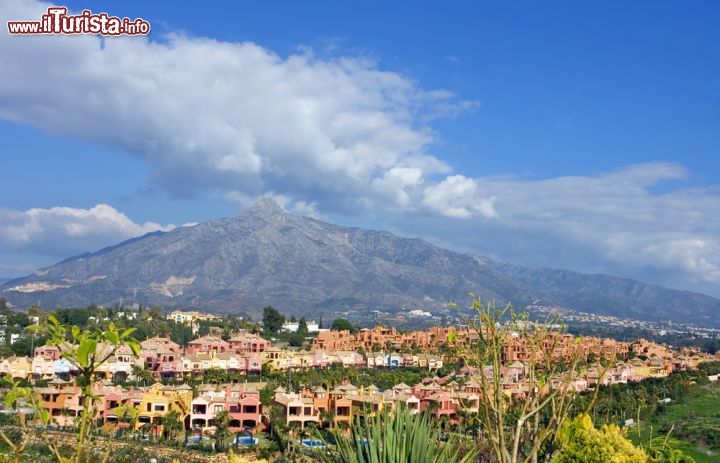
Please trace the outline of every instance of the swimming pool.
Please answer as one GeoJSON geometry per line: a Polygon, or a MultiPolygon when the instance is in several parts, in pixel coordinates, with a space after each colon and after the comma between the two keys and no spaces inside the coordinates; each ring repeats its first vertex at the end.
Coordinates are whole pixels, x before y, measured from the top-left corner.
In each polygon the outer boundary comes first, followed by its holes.
{"type": "Polygon", "coordinates": [[[235,441],[236,445],[257,445],[259,441],[259,439],[258,438],[254,438],[251,436],[239,436],[241,437],[237,437],[235,441]]]}
{"type": "Polygon", "coordinates": [[[307,439],[303,439],[302,441],[301,439],[301,444],[306,447],[313,448],[323,448],[326,446],[323,441],[319,440],[307,439]]]}
{"type": "Polygon", "coordinates": [[[192,436],[187,438],[187,445],[199,444],[201,442],[210,440],[208,437],[204,436],[192,436]]]}

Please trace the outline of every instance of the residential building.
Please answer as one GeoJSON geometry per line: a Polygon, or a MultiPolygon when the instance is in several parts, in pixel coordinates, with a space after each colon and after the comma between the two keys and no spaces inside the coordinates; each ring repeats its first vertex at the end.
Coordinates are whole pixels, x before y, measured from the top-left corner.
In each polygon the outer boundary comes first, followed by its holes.
{"type": "Polygon", "coordinates": [[[178,411],[181,421],[185,422],[190,413],[193,394],[192,389],[185,384],[177,386],[165,386],[159,383],[157,383],[144,390],[142,399],[138,406],[138,417],[136,427],[138,429],[145,427],[146,431],[158,433],[161,432],[162,418],[171,411],[178,411]]]}
{"type": "Polygon", "coordinates": [[[231,351],[242,353],[259,353],[263,352],[271,347],[270,341],[264,339],[257,334],[245,333],[240,333],[231,337],[228,342],[231,351]]]}

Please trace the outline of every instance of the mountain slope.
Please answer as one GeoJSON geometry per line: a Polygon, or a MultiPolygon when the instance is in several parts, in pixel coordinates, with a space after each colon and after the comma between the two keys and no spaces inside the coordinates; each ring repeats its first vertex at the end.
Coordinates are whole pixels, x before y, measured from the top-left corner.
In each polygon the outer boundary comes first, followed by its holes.
{"type": "Polygon", "coordinates": [[[275,201],[264,199],[240,216],[212,221],[163,233],[153,233],[118,244],[94,253],[77,256],[0,287],[0,293],[15,305],[27,305],[39,301],[46,307],[83,305],[91,303],[116,304],[121,298],[170,307],[191,307],[228,312],[240,310],[253,311],[269,304],[284,310],[311,312],[352,307],[388,309],[406,307],[442,310],[449,301],[465,301],[469,292],[474,291],[487,299],[524,305],[536,301],[589,312],[642,314],[642,318],[667,318],[686,321],[689,311],[708,320],[720,312],[720,301],[707,296],[668,289],[602,275],[586,275],[558,270],[528,269],[497,262],[481,257],[447,251],[418,239],[401,238],[386,232],[343,227],[286,213],[275,201]]]}

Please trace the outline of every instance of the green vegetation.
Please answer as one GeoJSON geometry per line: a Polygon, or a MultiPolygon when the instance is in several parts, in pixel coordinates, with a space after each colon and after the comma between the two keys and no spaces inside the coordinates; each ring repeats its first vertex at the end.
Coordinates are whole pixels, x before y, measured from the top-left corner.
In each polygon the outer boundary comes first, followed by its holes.
{"type": "Polygon", "coordinates": [[[285,316],[281,314],[278,310],[268,306],[263,309],[263,315],[262,320],[263,330],[264,334],[268,335],[275,334],[279,333],[285,320],[285,316]]]}
{"type": "Polygon", "coordinates": [[[674,445],[686,451],[695,458],[697,463],[713,462],[720,459],[720,383],[698,385],[679,397],[677,402],[660,408],[647,421],[641,421],[641,428],[639,437],[636,431],[631,431],[631,436],[635,442],[643,443],[648,441],[655,436],[662,437],[670,433],[670,438],[674,445]]]}
{"type": "Polygon", "coordinates": [[[349,320],[340,318],[334,320],[331,326],[331,329],[336,331],[347,330],[353,333],[357,333],[357,327],[353,326],[349,320]]]}
{"type": "MultiPolygon", "coordinates": [[[[106,330],[95,329],[91,330],[82,330],[76,326],[63,325],[52,314],[43,325],[28,326],[28,330],[41,332],[48,337],[48,343],[57,347],[61,352],[61,356],[72,364],[79,372],[79,383],[81,390],[82,411],[79,417],[78,429],[76,433],[77,445],[69,455],[63,453],[62,447],[48,438],[44,431],[51,422],[52,417],[46,408],[42,407],[42,400],[33,388],[21,386],[19,382],[8,379],[9,390],[5,396],[6,407],[17,410],[22,402],[30,408],[40,424],[39,437],[52,452],[58,463],[79,463],[86,460],[86,442],[90,436],[96,409],[97,396],[93,393],[92,387],[96,379],[96,373],[121,347],[128,346],[135,356],[139,356],[140,345],[131,337],[134,328],[118,330],[111,322],[106,330]]],[[[0,430],[0,437],[13,453],[15,463],[19,461],[33,435],[38,433],[23,417],[18,423],[22,426],[17,436],[10,436],[0,430]]],[[[106,451],[109,456],[110,447],[106,451]]]]}
{"type": "Polygon", "coordinates": [[[411,369],[407,368],[385,369],[346,367],[339,365],[334,365],[326,369],[321,370],[313,369],[291,373],[283,372],[274,372],[263,375],[263,379],[268,381],[272,388],[279,386],[287,387],[288,382],[293,390],[298,390],[302,386],[314,386],[323,385],[328,388],[341,384],[343,380],[348,380],[354,385],[358,387],[374,385],[381,389],[388,389],[400,383],[411,385],[418,384],[423,378],[433,375],[425,369],[411,369]]]}
{"type": "Polygon", "coordinates": [[[600,429],[595,428],[589,415],[583,414],[564,424],[558,437],[557,444],[558,449],[553,456],[552,463],[642,463],[648,461],[648,455],[641,449],[633,445],[626,437],[624,432],[616,425],[603,425],[600,429]]]}

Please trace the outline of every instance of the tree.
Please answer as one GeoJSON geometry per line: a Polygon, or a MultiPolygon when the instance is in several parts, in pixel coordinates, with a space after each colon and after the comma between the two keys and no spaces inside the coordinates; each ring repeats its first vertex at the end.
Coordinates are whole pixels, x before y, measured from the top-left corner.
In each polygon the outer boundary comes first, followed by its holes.
{"type": "Polygon", "coordinates": [[[321,315],[319,318],[318,327],[318,329],[322,329],[324,328],[323,324],[323,320],[321,315]]]}
{"type": "Polygon", "coordinates": [[[215,449],[218,451],[223,451],[225,448],[225,444],[228,439],[231,435],[229,430],[230,424],[230,416],[228,410],[223,410],[217,413],[214,421],[215,427],[215,432],[214,436],[215,442],[215,449]]]}
{"type": "Polygon", "coordinates": [[[276,386],[273,382],[268,382],[263,389],[259,391],[260,398],[261,404],[262,402],[263,407],[270,407],[273,401],[274,395],[274,390],[276,386]]]}
{"type": "Polygon", "coordinates": [[[209,383],[214,384],[220,384],[229,382],[229,371],[217,368],[210,368],[203,373],[203,380],[209,383]]]}
{"type": "Polygon", "coordinates": [[[287,336],[287,338],[288,344],[292,347],[300,347],[304,344],[305,340],[305,338],[302,334],[298,333],[291,333],[291,334],[287,336]]]}
{"type": "MultiPolygon", "coordinates": [[[[552,453],[559,433],[574,406],[575,390],[572,383],[578,376],[579,364],[583,357],[581,349],[570,346],[562,346],[558,343],[564,338],[555,330],[559,323],[556,319],[531,323],[527,313],[515,313],[509,305],[501,309],[491,305],[483,305],[479,298],[471,295],[472,318],[460,313],[470,331],[478,336],[477,342],[470,344],[457,337],[457,333],[452,329],[448,338],[448,344],[457,348],[466,365],[478,369],[481,373],[475,376],[480,386],[478,415],[481,426],[481,437],[489,443],[497,463],[537,462],[543,452],[552,453]],[[517,398],[506,395],[503,389],[503,377],[505,349],[511,343],[521,348],[526,355],[523,364],[522,380],[524,392],[517,398]]],[[[594,398],[588,402],[585,412],[590,410],[600,388],[596,388],[594,398]]]]}
{"type": "Polygon", "coordinates": [[[305,317],[303,317],[298,321],[298,326],[297,333],[303,336],[307,336],[308,334],[308,328],[307,323],[305,317]]]}
{"type": "Polygon", "coordinates": [[[447,440],[441,441],[441,429],[428,413],[412,415],[407,408],[402,406],[392,412],[387,408],[373,417],[365,420],[356,419],[351,426],[350,437],[339,429],[335,429],[332,434],[337,444],[326,452],[317,455],[322,462],[359,463],[381,462],[386,463],[467,463],[475,461],[477,450],[472,442],[464,442],[456,435],[445,436],[447,440]]]}
{"type": "Polygon", "coordinates": [[[163,436],[167,441],[172,441],[176,438],[183,427],[183,425],[180,414],[177,410],[172,410],[164,416],[162,422],[163,432],[163,436]]]}
{"type": "Polygon", "coordinates": [[[279,332],[282,328],[282,326],[285,321],[285,318],[279,311],[269,306],[263,309],[263,329],[265,334],[275,334],[279,332]]]}
{"type": "Polygon", "coordinates": [[[33,341],[30,336],[21,336],[10,346],[15,355],[20,356],[32,356],[33,354],[32,349],[33,345],[33,341]]]}
{"type": "Polygon", "coordinates": [[[155,380],[151,372],[141,366],[133,364],[131,367],[131,375],[135,381],[144,385],[148,385],[152,384],[155,380]]]}
{"type": "Polygon", "coordinates": [[[616,425],[604,425],[599,429],[595,428],[589,415],[583,414],[564,424],[558,439],[558,449],[553,456],[551,463],[643,463],[649,461],[648,455],[640,448],[634,446],[626,437],[624,432],[616,425]]]}
{"type": "Polygon", "coordinates": [[[30,320],[28,316],[25,312],[11,312],[6,315],[6,325],[9,326],[21,327],[25,327],[31,324],[30,320]]]}
{"type": "Polygon", "coordinates": [[[0,358],[7,358],[12,356],[16,354],[15,353],[10,345],[0,345],[0,358]]]}
{"type": "Polygon", "coordinates": [[[347,330],[352,333],[356,333],[356,329],[347,319],[339,318],[334,320],[330,328],[335,331],[347,330]]]}
{"type": "Polygon", "coordinates": [[[195,336],[190,326],[172,321],[169,326],[170,326],[170,337],[172,341],[177,343],[182,346],[187,345],[189,341],[193,340],[195,336]]]}
{"type": "MultiPolygon", "coordinates": [[[[137,422],[138,416],[138,410],[130,403],[128,402],[118,407],[113,410],[117,416],[118,420],[118,424],[121,423],[127,423],[130,430],[134,430],[137,422]]],[[[118,425],[116,429],[116,437],[120,436],[123,428],[118,425]]]]}
{"type": "Polygon", "coordinates": [[[42,309],[38,306],[36,305],[32,305],[27,311],[27,313],[29,317],[33,317],[42,318],[42,317],[44,313],[42,309]]]}
{"type": "Polygon", "coordinates": [[[0,312],[3,313],[8,312],[10,309],[6,299],[2,297],[0,297],[0,312]]]}

